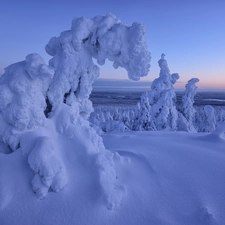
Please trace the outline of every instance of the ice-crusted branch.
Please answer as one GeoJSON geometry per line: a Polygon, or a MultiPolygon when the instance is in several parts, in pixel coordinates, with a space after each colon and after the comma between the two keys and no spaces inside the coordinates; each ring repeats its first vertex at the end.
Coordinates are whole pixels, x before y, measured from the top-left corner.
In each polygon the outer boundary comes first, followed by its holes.
{"type": "Polygon", "coordinates": [[[217,125],[216,129],[211,133],[215,135],[221,137],[222,137],[223,134],[225,134],[225,122],[219,122],[217,125]]]}
{"type": "Polygon", "coordinates": [[[130,26],[124,24],[112,14],[110,13],[105,16],[98,16],[91,19],[88,19],[84,17],[73,19],[71,30],[62,32],[60,36],[52,38],[46,46],[46,52],[53,57],[49,64],[54,67],[56,71],[54,79],[48,94],[50,100],[52,104],[56,104],[56,102],[62,102],[64,95],[70,91],[75,94],[77,100],[82,105],[81,99],[87,99],[92,89],[92,83],[99,75],[99,69],[93,62],[92,58],[97,59],[98,64],[103,65],[106,59],[113,61],[113,66],[116,68],[121,67],[127,70],[129,78],[133,80],[139,80],[141,76],[145,76],[148,74],[150,66],[150,54],[147,48],[145,37],[145,30],[142,24],[134,23],[130,26]]]}

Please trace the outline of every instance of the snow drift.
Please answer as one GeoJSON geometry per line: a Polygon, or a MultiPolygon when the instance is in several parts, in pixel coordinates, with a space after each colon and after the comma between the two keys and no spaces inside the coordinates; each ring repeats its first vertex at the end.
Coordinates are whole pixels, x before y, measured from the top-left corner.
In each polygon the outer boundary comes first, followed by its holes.
{"type": "Polygon", "coordinates": [[[68,183],[66,188],[56,194],[50,192],[43,201],[38,201],[31,190],[29,180],[33,175],[25,158],[17,151],[8,155],[0,154],[0,224],[9,225],[19,224],[26,225],[72,224],[76,225],[85,224],[93,225],[100,224],[116,225],[120,224],[165,225],[178,225],[182,224],[193,225],[223,225],[225,220],[225,197],[224,193],[225,185],[224,178],[225,164],[224,137],[216,135],[201,133],[154,131],[134,131],[119,133],[107,133],[103,135],[104,144],[112,156],[112,160],[117,176],[117,187],[121,193],[125,193],[120,207],[114,211],[107,210],[104,203],[101,189],[96,178],[98,172],[93,165],[95,161],[83,154],[82,142],[71,142],[63,135],[57,138],[59,147],[64,149],[62,156],[67,171],[68,183]],[[73,147],[77,151],[70,151],[73,147]],[[126,187],[125,191],[122,186],[126,187]]]}

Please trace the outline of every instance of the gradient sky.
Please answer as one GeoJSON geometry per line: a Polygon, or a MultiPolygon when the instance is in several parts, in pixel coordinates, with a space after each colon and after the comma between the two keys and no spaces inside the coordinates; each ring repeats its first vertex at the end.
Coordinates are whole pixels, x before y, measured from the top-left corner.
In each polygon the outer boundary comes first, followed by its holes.
{"type": "MultiPolygon", "coordinates": [[[[225,89],[225,0],[134,0],[130,1],[104,0],[87,1],[65,0],[61,1],[45,0],[32,1],[30,0],[3,0],[0,4],[0,26],[1,30],[0,37],[0,74],[2,74],[4,68],[13,63],[24,60],[27,54],[32,53],[39,53],[47,62],[50,58],[45,52],[44,48],[51,37],[59,35],[61,31],[69,29],[73,18],[83,16],[91,18],[97,15],[105,15],[109,12],[113,13],[123,22],[129,24],[136,21],[144,24],[146,28],[146,36],[148,47],[152,56],[150,73],[142,81],[151,81],[157,77],[159,73],[159,68],[157,62],[160,58],[161,53],[165,53],[166,57],[171,73],[179,73],[180,79],[176,86],[178,88],[184,87],[188,80],[193,77],[197,77],[201,80],[198,84],[198,88],[206,88],[225,89]]],[[[100,78],[121,79],[126,79],[127,75],[124,69],[114,70],[110,62],[100,68],[101,72],[100,78]]]]}

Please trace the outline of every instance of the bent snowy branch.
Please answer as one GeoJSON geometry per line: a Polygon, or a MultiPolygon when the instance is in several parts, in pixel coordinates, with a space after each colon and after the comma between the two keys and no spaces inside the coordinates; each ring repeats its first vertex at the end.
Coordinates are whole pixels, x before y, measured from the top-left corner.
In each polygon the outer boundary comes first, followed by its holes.
{"type": "Polygon", "coordinates": [[[99,67],[92,62],[94,57],[99,65],[103,65],[106,59],[112,61],[115,68],[121,67],[127,69],[129,79],[137,80],[147,75],[150,67],[150,54],[146,46],[144,26],[138,23],[134,23],[130,26],[124,24],[111,13],[104,16],[99,16],[89,19],[83,17],[74,19],[70,30],[62,32],[59,37],[52,37],[46,47],[47,53],[54,57],[49,61],[50,66],[46,65],[41,57],[36,54],[28,55],[25,61],[9,66],[4,74],[0,79],[0,140],[2,140],[14,150],[19,149],[27,158],[29,164],[35,175],[32,181],[32,188],[39,198],[44,198],[49,190],[60,191],[67,183],[67,159],[65,151],[76,159],[78,151],[88,162],[90,157],[95,159],[95,169],[98,170],[99,180],[107,201],[108,208],[112,209],[118,206],[121,202],[124,189],[116,185],[116,175],[111,158],[105,149],[102,140],[90,126],[87,120],[93,109],[89,96],[92,90],[92,84],[99,75],[99,67]],[[65,138],[69,149],[65,150],[61,142],[65,138]]]}

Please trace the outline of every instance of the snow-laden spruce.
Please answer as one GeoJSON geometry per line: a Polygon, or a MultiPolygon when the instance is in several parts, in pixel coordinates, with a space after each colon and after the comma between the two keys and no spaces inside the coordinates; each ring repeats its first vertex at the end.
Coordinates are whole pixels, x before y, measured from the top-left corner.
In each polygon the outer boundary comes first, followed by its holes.
{"type": "Polygon", "coordinates": [[[215,110],[211,105],[205,105],[200,108],[198,112],[196,110],[196,117],[195,122],[197,129],[198,132],[211,132],[215,130],[217,122],[221,122],[220,121],[216,119],[215,110]]]}
{"type": "Polygon", "coordinates": [[[198,78],[191,78],[185,86],[185,92],[182,98],[181,113],[183,114],[180,114],[179,123],[182,128],[181,130],[185,130],[191,132],[196,132],[196,129],[194,125],[195,123],[195,117],[196,111],[193,105],[194,103],[194,98],[196,94],[197,90],[197,86],[195,84],[200,81],[199,80],[198,78]]]}
{"type": "Polygon", "coordinates": [[[154,130],[154,124],[151,123],[152,120],[151,115],[151,107],[149,103],[149,94],[148,92],[144,92],[141,96],[140,102],[138,102],[136,107],[134,123],[133,128],[133,130],[140,130],[138,131],[147,130],[154,130]]]}
{"type": "Polygon", "coordinates": [[[47,91],[54,73],[54,69],[45,64],[44,60],[37,54],[31,54],[27,56],[25,61],[19,62],[11,65],[5,69],[5,73],[1,76],[0,81],[0,136],[4,142],[6,144],[14,151],[19,148],[20,138],[22,134],[28,130],[34,129],[40,126],[44,126],[46,119],[44,113],[46,106],[46,102],[45,100],[47,91]]]}
{"type": "Polygon", "coordinates": [[[123,23],[111,13],[104,16],[99,16],[89,19],[83,17],[74,19],[70,30],[62,32],[59,37],[52,37],[46,47],[47,53],[53,57],[47,66],[39,55],[35,54],[28,55],[25,61],[14,64],[8,67],[0,80],[0,140],[13,151],[19,149],[27,159],[30,166],[34,173],[34,177],[32,181],[32,187],[38,198],[43,199],[49,191],[57,192],[64,188],[67,184],[71,175],[68,168],[71,161],[81,161],[84,167],[97,175],[109,209],[115,208],[120,205],[125,188],[117,184],[118,180],[113,165],[113,154],[107,151],[104,146],[101,138],[89,124],[87,119],[93,110],[89,96],[92,90],[92,84],[99,75],[99,67],[93,63],[93,58],[97,60],[98,64],[103,65],[106,59],[112,61],[115,68],[121,67],[127,70],[129,79],[138,80],[143,76],[147,76],[150,66],[150,56],[145,39],[145,30],[142,24],[134,23],[130,26],[123,23]],[[60,146],[60,139],[67,140],[68,146],[60,146]]]}
{"type": "Polygon", "coordinates": [[[176,130],[177,128],[177,120],[178,116],[175,103],[176,99],[176,94],[173,86],[179,78],[179,76],[177,73],[171,74],[169,68],[165,59],[165,54],[161,54],[161,58],[158,62],[160,68],[160,72],[159,77],[155,79],[152,83],[150,92],[149,93],[149,101],[151,108],[151,115],[153,122],[154,126],[153,129],[160,130],[164,129],[171,130],[176,130]]]}

